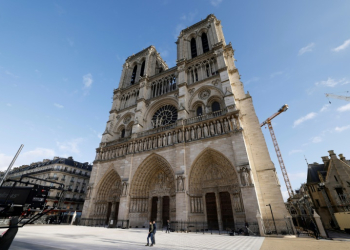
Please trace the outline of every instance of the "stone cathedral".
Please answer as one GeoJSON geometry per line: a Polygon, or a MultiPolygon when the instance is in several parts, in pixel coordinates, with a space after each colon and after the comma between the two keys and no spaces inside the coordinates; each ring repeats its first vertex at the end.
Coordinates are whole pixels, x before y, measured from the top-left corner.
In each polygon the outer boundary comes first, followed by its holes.
{"type": "Polygon", "coordinates": [[[169,68],[153,45],[127,58],[124,64],[119,86],[113,93],[113,102],[100,145],[96,150],[96,155],[83,211],[82,218],[95,218],[105,220],[106,224],[115,224],[119,220],[128,220],[132,228],[146,226],[150,220],[165,221],[199,221],[206,222],[214,228],[224,229],[228,223],[239,222],[257,222],[257,214],[264,218],[271,218],[270,208],[266,205],[271,205],[275,219],[281,219],[289,215],[285,207],[274,165],[270,158],[266,143],[254,109],[252,98],[244,89],[238,70],[235,66],[234,52],[231,43],[226,44],[221,23],[213,14],[203,20],[181,31],[176,42],[177,48],[177,59],[175,67],[169,68]]]}

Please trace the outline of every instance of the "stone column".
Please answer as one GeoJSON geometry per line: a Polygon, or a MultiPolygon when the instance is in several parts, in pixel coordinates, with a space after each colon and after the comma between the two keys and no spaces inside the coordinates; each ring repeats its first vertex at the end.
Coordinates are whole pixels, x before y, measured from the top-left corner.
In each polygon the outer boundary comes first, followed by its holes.
{"type": "Polygon", "coordinates": [[[321,221],[320,217],[314,209],[314,213],[313,216],[316,222],[320,235],[321,236],[324,238],[328,238],[323,226],[323,225],[321,221]]]}
{"type": "Polygon", "coordinates": [[[217,210],[218,222],[219,226],[219,230],[223,230],[222,216],[221,211],[220,201],[219,192],[215,192],[216,202],[217,210]]]}
{"type": "Polygon", "coordinates": [[[113,200],[111,208],[111,212],[108,220],[108,227],[110,228],[114,227],[115,223],[115,214],[116,202],[114,201],[113,200]],[[111,223],[113,219],[113,223],[111,225],[111,223]]]}
{"type": "MultiPolygon", "coordinates": [[[[160,196],[158,196],[157,207],[157,219],[155,220],[160,221],[162,220],[162,197],[160,196]]],[[[158,226],[159,228],[159,225],[158,226]]]]}

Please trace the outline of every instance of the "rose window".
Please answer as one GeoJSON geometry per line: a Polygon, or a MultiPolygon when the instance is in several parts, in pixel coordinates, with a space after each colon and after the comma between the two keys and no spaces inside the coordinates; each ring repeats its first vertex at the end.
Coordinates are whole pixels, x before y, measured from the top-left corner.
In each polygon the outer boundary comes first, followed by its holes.
{"type": "Polygon", "coordinates": [[[153,127],[165,126],[166,125],[171,124],[176,122],[177,118],[177,110],[174,106],[170,105],[165,105],[156,111],[154,115],[153,114],[152,123],[153,127]]]}

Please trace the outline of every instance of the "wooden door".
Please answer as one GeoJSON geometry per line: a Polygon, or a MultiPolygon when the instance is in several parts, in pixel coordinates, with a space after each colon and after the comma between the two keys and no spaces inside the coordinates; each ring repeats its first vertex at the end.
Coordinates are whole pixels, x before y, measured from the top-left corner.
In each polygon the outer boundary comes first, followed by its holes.
{"type": "Polygon", "coordinates": [[[218,225],[218,218],[217,213],[216,198],[215,193],[207,193],[206,196],[206,202],[207,216],[207,220],[209,228],[209,229],[213,229],[216,230],[219,228],[218,225]]]}

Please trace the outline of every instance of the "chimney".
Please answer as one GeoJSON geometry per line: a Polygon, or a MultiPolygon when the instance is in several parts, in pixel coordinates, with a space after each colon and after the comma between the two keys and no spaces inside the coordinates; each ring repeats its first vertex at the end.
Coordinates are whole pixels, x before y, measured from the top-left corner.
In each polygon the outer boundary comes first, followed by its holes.
{"type": "Polygon", "coordinates": [[[334,154],[334,150],[329,150],[328,153],[329,151],[329,155],[331,159],[338,159],[335,153],[334,154]]]}
{"type": "Polygon", "coordinates": [[[344,156],[342,155],[344,154],[339,154],[339,156],[340,160],[345,161],[346,160],[344,156]]]}
{"type": "Polygon", "coordinates": [[[324,164],[327,165],[327,164],[330,160],[328,156],[324,156],[322,157],[321,157],[324,164]]]}

